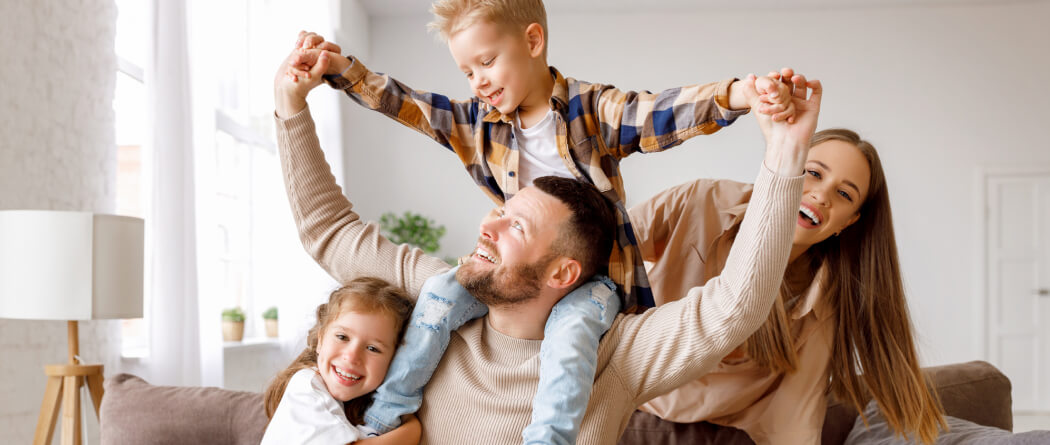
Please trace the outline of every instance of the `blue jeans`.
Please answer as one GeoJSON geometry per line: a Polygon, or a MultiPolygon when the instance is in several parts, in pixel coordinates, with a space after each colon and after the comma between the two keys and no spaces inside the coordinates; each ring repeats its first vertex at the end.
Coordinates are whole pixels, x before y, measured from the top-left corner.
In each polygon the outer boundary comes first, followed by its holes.
{"type": "MultiPolygon", "coordinates": [[[[539,384],[533,402],[532,420],[523,432],[524,444],[574,444],[590,395],[596,370],[598,340],[608,330],[620,307],[620,300],[610,279],[601,277],[582,285],[564,297],[555,305],[544,329],[545,340],[541,343],[539,384]]],[[[467,292],[455,279],[456,267],[446,273],[432,277],[425,282],[404,334],[404,341],[395,354],[383,383],[377,388],[372,406],[365,412],[365,424],[383,434],[401,425],[401,416],[416,412],[421,405],[423,388],[429,381],[448,345],[451,331],[460,327],[468,321],[485,315],[489,309],[467,292]]]]}

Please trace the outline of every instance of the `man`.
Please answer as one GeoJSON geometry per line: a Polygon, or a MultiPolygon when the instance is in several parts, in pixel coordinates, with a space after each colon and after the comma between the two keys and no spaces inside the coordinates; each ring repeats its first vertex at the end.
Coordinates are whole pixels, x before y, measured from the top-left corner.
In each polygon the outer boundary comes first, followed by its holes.
{"type": "MultiPolygon", "coordinates": [[[[614,444],[636,406],[702,375],[765,321],[786,265],[801,195],[802,169],[819,108],[820,83],[810,83],[814,93],[808,100],[805,80],[795,80],[796,123],[760,121],[769,144],[748,211],[721,276],[691,290],[685,298],[638,315],[620,315],[599,344],[597,372],[578,440],[580,444],[614,444]]],[[[445,354],[424,393],[423,404],[418,414],[423,426],[423,443],[520,443],[520,430],[529,423],[532,400],[538,382],[540,341],[553,305],[589,277],[573,265],[587,246],[571,254],[555,248],[555,240],[572,238],[568,222],[576,205],[537,188],[525,188],[482,222],[478,247],[456,278],[489,304],[488,316],[469,322],[453,334],[445,354]],[[472,287],[467,278],[489,276],[486,286],[472,287]]],[[[317,85],[332,55],[322,55],[308,78],[296,81],[284,76],[287,66],[282,64],[275,79],[276,124],[281,161],[292,211],[306,249],[335,279],[344,282],[362,275],[383,278],[417,295],[425,279],[448,270],[449,265],[416,249],[395,245],[381,236],[376,225],[362,222],[335,182],[321,150],[304,97],[317,85]]],[[[576,196],[586,196],[589,185],[570,183],[566,187],[580,187],[576,196]]]]}

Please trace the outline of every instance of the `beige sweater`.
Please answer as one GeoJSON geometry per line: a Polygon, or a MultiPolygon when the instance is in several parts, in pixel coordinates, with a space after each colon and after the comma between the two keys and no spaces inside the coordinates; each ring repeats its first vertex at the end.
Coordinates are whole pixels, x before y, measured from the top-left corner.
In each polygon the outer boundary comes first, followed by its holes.
{"type": "MultiPolygon", "coordinates": [[[[579,444],[615,444],[636,406],[705,374],[765,321],[786,266],[803,184],[802,177],[780,178],[762,167],[757,179],[749,208],[722,275],[690,290],[684,298],[637,315],[620,315],[600,342],[594,387],[578,440],[579,444]]],[[[423,426],[423,444],[519,444],[521,431],[530,421],[532,400],[538,382],[540,341],[511,338],[496,331],[483,319],[475,320],[454,332],[446,352],[424,394],[424,401],[418,416],[423,426]]],[[[406,288],[415,297],[427,278],[449,268],[442,260],[425,255],[419,250],[393,244],[380,235],[378,225],[361,221],[335,181],[322,153],[308,108],[286,120],[276,119],[279,151],[291,208],[306,250],[336,279],[343,282],[361,276],[376,276],[406,288]]]]}

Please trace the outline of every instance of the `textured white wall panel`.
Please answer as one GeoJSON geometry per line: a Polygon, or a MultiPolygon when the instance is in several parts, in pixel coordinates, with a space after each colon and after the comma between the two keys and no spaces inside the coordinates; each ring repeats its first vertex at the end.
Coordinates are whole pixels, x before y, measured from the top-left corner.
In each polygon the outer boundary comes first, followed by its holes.
{"type": "MultiPolygon", "coordinates": [[[[115,175],[116,169],[113,100],[116,64],[114,46],[116,7],[111,0],[3,0],[0,5],[0,102],[3,112],[0,122],[0,209],[23,208],[112,212],[115,207],[115,175]]],[[[45,384],[43,365],[66,361],[66,325],[60,321],[0,320],[0,384],[0,443],[31,443],[45,384]]],[[[118,320],[80,323],[80,354],[87,362],[104,364],[108,377],[120,366],[120,329],[118,320]]],[[[97,423],[91,409],[88,442],[97,442],[97,423]]]]}

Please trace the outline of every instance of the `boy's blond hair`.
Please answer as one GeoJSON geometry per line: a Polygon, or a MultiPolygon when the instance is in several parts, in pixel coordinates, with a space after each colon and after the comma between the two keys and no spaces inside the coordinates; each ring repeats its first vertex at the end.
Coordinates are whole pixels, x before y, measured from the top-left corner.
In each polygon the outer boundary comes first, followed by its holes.
{"type": "Polygon", "coordinates": [[[427,25],[429,29],[437,32],[440,38],[447,41],[449,37],[466,28],[481,21],[488,21],[509,31],[518,32],[522,31],[532,23],[537,23],[542,27],[544,35],[544,54],[546,50],[546,43],[549,38],[545,8],[542,0],[437,0],[432,5],[431,11],[434,15],[434,20],[427,25]]]}

